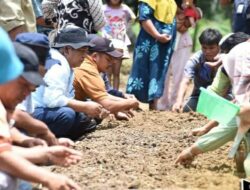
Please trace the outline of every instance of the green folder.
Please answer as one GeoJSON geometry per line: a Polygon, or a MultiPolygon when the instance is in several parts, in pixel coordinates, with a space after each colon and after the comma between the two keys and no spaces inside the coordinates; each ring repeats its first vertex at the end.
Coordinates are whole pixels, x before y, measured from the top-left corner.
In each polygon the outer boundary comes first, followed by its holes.
{"type": "Polygon", "coordinates": [[[197,108],[197,112],[198,112],[204,115],[209,119],[214,120],[218,122],[223,124],[227,124],[236,116],[240,109],[240,107],[213,92],[202,87],[200,88],[201,92],[201,93],[199,97],[197,108]]]}

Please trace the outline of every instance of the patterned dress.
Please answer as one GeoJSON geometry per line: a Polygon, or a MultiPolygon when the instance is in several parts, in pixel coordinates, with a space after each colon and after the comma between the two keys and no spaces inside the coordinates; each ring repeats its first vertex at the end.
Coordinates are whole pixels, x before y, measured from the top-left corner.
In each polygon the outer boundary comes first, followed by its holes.
{"type": "Polygon", "coordinates": [[[146,103],[148,103],[153,100],[160,98],[163,94],[165,77],[167,72],[170,61],[173,51],[174,44],[176,33],[176,20],[171,24],[166,24],[159,21],[154,18],[154,13],[152,8],[145,3],[140,2],[139,7],[139,20],[144,21],[150,19],[159,33],[166,33],[172,36],[172,40],[169,42],[164,44],[156,41],[155,39],[142,28],[141,29],[135,47],[133,60],[133,64],[130,76],[128,80],[127,87],[127,93],[134,94],[139,101],[146,103]]]}

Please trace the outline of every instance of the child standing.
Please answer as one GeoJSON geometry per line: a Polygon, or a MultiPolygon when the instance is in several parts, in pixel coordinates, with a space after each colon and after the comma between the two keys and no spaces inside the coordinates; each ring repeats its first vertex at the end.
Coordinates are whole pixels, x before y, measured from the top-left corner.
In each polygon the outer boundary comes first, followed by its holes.
{"type": "Polygon", "coordinates": [[[184,15],[188,18],[187,21],[186,25],[191,25],[193,28],[195,25],[197,20],[201,19],[203,13],[202,12],[200,8],[199,7],[195,7],[192,0],[184,0],[183,5],[182,3],[182,7],[184,11],[184,15]]]}
{"type": "MultiPolygon", "coordinates": [[[[124,54],[123,58],[129,58],[129,54],[127,46],[131,44],[127,34],[127,30],[129,26],[133,21],[135,19],[135,15],[132,11],[127,5],[123,4],[123,0],[106,0],[107,3],[103,8],[106,19],[106,25],[103,30],[103,36],[110,39],[116,39],[121,40],[121,43],[123,43],[123,54],[124,54]]],[[[109,78],[111,78],[112,73],[113,75],[113,85],[114,89],[119,89],[120,77],[120,69],[122,61],[122,59],[115,64],[113,64],[111,73],[110,74],[109,78]]]]}

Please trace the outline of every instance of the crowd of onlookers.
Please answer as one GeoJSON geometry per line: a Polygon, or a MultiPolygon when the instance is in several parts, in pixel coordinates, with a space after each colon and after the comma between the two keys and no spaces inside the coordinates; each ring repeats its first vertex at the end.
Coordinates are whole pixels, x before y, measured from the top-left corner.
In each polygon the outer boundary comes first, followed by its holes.
{"type": "MultiPolygon", "coordinates": [[[[75,140],[90,132],[95,131],[97,127],[105,118],[109,117],[113,119],[128,120],[134,116],[134,110],[139,109],[139,101],[148,103],[150,109],[184,112],[195,111],[200,93],[200,87],[204,87],[242,106],[240,113],[241,122],[236,123],[236,117],[227,125],[220,124],[215,121],[211,121],[201,128],[192,131],[193,135],[201,136],[194,145],[184,150],[178,157],[176,162],[185,164],[193,160],[194,156],[218,148],[235,137],[238,128],[247,128],[249,122],[249,95],[248,91],[250,50],[247,10],[248,4],[234,2],[234,32],[222,38],[220,31],[210,28],[203,31],[198,39],[202,49],[191,56],[192,39],[187,29],[194,27],[202,17],[204,12],[191,0],[139,0],[138,17],[141,27],[135,46],[133,57],[133,63],[127,85],[126,93],[119,90],[121,64],[124,59],[131,58],[127,47],[131,44],[127,31],[136,17],[132,10],[120,0],[107,0],[105,5],[99,0],[78,1],[74,0],[1,0],[0,5],[0,58],[0,120],[1,124],[0,137],[0,189],[31,189],[32,185],[28,182],[41,184],[51,190],[68,189],[81,189],[78,185],[67,177],[53,173],[40,167],[50,165],[68,166],[79,162],[81,158],[81,152],[72,149],[75,140]],[[186,92],[192,80],[194,84],[193,91],[189,98],[185,100],[186,92]],[[241,17],[240,27],[238,21],[241,17]]],[[[223,5],[231,2],[220,0],[223,5]]]]}

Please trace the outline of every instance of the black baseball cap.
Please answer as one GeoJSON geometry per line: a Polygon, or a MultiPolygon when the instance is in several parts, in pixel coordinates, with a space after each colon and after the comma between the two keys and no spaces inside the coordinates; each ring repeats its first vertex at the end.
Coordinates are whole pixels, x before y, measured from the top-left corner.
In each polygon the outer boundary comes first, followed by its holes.
{"type": "Polygon", "coordinates": [[[95,36],[91,41],[90,39],[90,43],[92,43],[96,46],[90,48],[89,50],[91,51],[98,52],[102,52],[107,54],[115,58],[121,58],[123,55],[124,54],[120,52],[114,48],[112,41],[106,38],[101,37],[99,36],[95,36]]]}
{"type": "Polygon", "coordinates": [[[48,86],[47,85],[43,79],[39,72],[39,63],[38,58],[34,52],[33,50],[28,47],[17,42],[13,42],[16,53],[19,59],[20,59],[24,66],[24,70],[22,74],[20,75],[23,77],[30,83],[36,86],[44,85],[48,86]]]}
{"type": "Polygon", "coordinates": [[[65,28],[60,30],[57,34],[55,38],[53,47],[58,48],[62,47],[69,46],[73,47],[74,49],[78,49],[82,47],[92,47],[95,45],[91,43],[90,43],[88,39],[87,40],[88,35],[87,31],[82,28],[75,26],[68,26],[65,28]]]}

